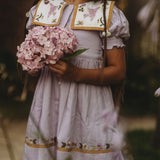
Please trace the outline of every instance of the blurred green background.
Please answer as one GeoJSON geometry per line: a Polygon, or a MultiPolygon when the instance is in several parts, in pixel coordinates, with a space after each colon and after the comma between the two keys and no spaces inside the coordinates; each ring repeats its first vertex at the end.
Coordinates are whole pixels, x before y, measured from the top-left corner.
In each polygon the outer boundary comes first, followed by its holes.
{"type": "MultiPolygon", "coordinates": [[[[147,32],[147,28],[142,28],[140,24],[137,20],[137,15],[140,10],[148,1],[146,0],[119,0],[118,6],[125,12],[130,24],[130,31],[131,35],[130,39],[127,43],[126,51],[127,71],[127,76],[125,82],[125,88],[124,103],[121,108],[121,116],[128,117],[154,117],[156,120],[156,117],[160,116],[158,111],[159,105],[159,98],[155,98],[154,95],[155,90],[160,86],[160,55],[159,50],[153,50],[154,43],[151,39],[151,35],[147,32]]],[[[6,0],[0,2],[0,18],[1,22],[0,29],[0,113],[0,117],[12,119],[27,119],[29,112],[34,90],[37,79],[31,77],[26,77],[25,74],[18,71],[16,61],[16,48],[24,39],[24,32],[26,19],[25,15],[28,10],[32,6],[33,0],[11,0],[13,1],[6,0]],[[27,78],[29,78],[29,82],[34,82],[27,85],[27,90],[24,89],[24,83],[27,78]]],[[[128,132],[127,137],[129,151],[135,160],[160,160],[160,145],[155,144],[156,135],[157,129],[153,130],[137,130],[128,132]]]]}

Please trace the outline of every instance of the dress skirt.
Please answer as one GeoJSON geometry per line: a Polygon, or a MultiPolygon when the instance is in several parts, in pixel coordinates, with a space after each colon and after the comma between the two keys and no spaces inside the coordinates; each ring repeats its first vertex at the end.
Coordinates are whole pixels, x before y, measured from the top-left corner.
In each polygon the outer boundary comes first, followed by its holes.
{"type": "MultiPolygon", "coordinates": [[[[110,144],[112,140],[112,130],[104,131],[105,124],[108,123],[102,116],[103,112],[107,109],[113,110],[114,107],[111,90],[109,86],[97,86],[88,84],[65,81],[54,76],[54,73],[49,70],[46,66],[42,71],[42,72],[37,85],[29,117],[27,128],[25,143],[24,160],[66,160],[70,155],[73,160],[116,160],[112,157],[116,155],[110,148],[110,144]]],[[[102,63],[102,59],[88,58],[84,56],[79,56],[71,60],[71,62],[78,67],[89,68],[91,69],[96,68],[100,68],[102,63]]]]}

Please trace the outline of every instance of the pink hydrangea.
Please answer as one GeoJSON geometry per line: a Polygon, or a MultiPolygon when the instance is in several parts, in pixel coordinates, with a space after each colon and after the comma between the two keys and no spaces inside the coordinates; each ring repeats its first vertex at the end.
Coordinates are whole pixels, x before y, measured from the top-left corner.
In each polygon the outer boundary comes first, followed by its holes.
{"type": "Polygon", "coordinates": [[[77,39],[73,31],[66,27],[58,26],[54,27],[44,26],[46,27],[39,26],[37,26],[30,30],[29,29],[29,33],[26,36],[25,40],[21,45],[17,47],[18,51],[17,53],[18,61],[22,66],[23,70],[35,72],[39,70],[45,66],[47,64],[55,64],[59,59],[63,57],[65,53],[69,54],[73,54],[77,47],[78,43],[77,39]]]}

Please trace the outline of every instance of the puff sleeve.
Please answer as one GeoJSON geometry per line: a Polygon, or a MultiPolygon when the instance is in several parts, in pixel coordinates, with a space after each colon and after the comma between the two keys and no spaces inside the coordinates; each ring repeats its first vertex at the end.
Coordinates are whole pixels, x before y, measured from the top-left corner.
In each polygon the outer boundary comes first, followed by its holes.
{"type": "Polygon", "coordinates": [[[32,25],[32,21],[36,10],[37,5],[36,5],[32,7],[29,12],[29,18],[26,24],[26,29],[28,30],[32,28],[32,27],[36,25],[32,25]]]}
{"type": "MultiPolygon", "coordinates": [[[[125,46],[123,40],[127,40],[128,39],[130,35],[129,30],[129,25],[128,21],[125,16],[123,12],[115,6],[114,5],[112,16],[109,32],[112,34],[108,37],[107,38],[107,49],[111,49],[115,46],[119,48],[123,47],[125,46]]],[[[101,35],[100,35],[103,40],[104,38],[104,36],[102,36],[102,32],[101,31],[101,35]]],[[[103,45],[105,44],[102,44],[102,48],[104,47],[103,45]]]]}

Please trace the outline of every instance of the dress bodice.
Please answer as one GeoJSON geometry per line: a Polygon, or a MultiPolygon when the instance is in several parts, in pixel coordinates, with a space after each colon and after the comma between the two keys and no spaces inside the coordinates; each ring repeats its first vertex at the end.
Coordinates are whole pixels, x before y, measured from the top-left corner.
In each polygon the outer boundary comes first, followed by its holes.
{"type": "MultiPolygon", "coordinates": [[[[100,38],[99,33],[100,33],[99,31],[87,30],[73,30],[78,40],[78,49],[88,48],[89,49],[80,56],[84,55],[90,57],[96,58],[100,58],[102,55],[102,50],[101,48],[102,44],[102,40],[100,38]]],[[[64,13],[61,20],[60,25],[70,27],[71,25],[72,17],[73,15],[74,5],[68,5],[64,11],[64,13]]]]}
{"type": "MultiPolygon", "coordinates": [[[[88,50],[79,56],[85,56],[95,58],[101,58],[102,56],[103,40],[102,31],[90,30],[73,30],[78,40],[78,44],[79,43],[77,50],[78,49],[88,48],[88,50]]],[[[108,36],[107,45],[107,49],[111,49],[115,46],[119,47],[123,47],[125,46],[122,39],[127,39],[129,36],[129,27],[128,22],[123,13],[118,8],[114,6],[112,16],[109,32],[111,32],[111,36],[109,38],[108,36]]],[[[70,27],[71,29],[72,16],[73,18],[74,5],[68,5],[64,8],[63,12],[59,25],[64,26],[70,27]]],[[[28,29],[32,28],[35,25],[32,25],[32,20],[34,16],[36,8],[36,6],[33,6],[30,11],[30,15],[29,20],[26,27],[28,29]]]]}

